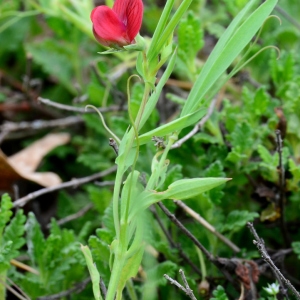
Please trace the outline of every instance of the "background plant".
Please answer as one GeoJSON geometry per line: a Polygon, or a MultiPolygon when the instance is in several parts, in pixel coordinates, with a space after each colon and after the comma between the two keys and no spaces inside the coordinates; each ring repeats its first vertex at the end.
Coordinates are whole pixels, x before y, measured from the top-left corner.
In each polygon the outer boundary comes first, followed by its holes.
{"type": "MultiPolygon", "coordinates": [[[[285,261],[288,272],[297,277],[296,269],[290,270],[297,262],[297,257],[290,249],[298,253],[297,215],[299,187],[299,145],[297,105],[299,101],[299,68],[298,64],[299,34],[297,27],[282,17],[283,25],[279,26],[276,20],[270,20],[265,24],[258,43],[250,50],[249,57],[266,45],[274,44],[281,48],[281,55],[278,61],[276,51],[264,51],[224,86],[216,98],[214,112],[199,132],[177,149],[169,152],[168,157],[171,163],[161,190],[166,190],[169,185],[179,179],[198,177],[227,177],[235,179],[223,186],[200,195],[186,203],[243,250],[239,256],[245,258],[256,258],[250,235],[246,241],[243,237],[248,233],[244,226],[247,221],[256,219],[255,227],[268,246],[274,249],[282,248],[289,252],[277,252],[287,257],[285,261]],[[286,176],[285,201],[285,217],[289,238],[284,234],[280,225],[281,209],[276,201],[281,189],[277,170],[279,154],[276,150],[275,129],[280,129],[284,142],[282,156],[286,176]]],[[[53,2],[27,2],[24,11],[20,11],[19,1],[5,2],[1,6],[1,40],[10,42],[1,44],[1,74],[4,83],[1,92],[3,119],[13,121],[64,118],[66,113],[43,106],[36,106],[35,97],[41,92],[42,97],[53,99],[59,103],[70,104],[83,107],[87,104],[109,107],[114,104],[126,104],[127,79],[134,71],[137,53],[113,54],[109,56],[95,56],[100,47],[92,40],[87,10],[79,9],[84,16],[80,16],[73,3],[66,1],[61,3],[86,25],[75,26],[77,18],[56,8],[53,2]],[[10,21],[18,15],[18,23],[10,21]],[[11,79],[23,80],[20,85],[11,79]],[[31,71],[23,78],[26,68],[31,71]],[[79,55],[74,55],[74,49],[78,49],[79,55]],[[22,43],[26,35],[26,44],[22,43]]],[[[88,243],[97,267],[106,285],[109,279],[109,246],[114,236],[112,207],[108,205],[112,196],[111,188],[89,184],[75,191],[61,192],[58,197],[56,218],[60,219],[82,209],[92,201],[94,208],[78,220],[62,225],[65,229],[58,230],[54,223],[44,239],[32,214],[28,216],[27,227],[28,246],[20,250],[27,254],[26,263],[45,275],[39,277],[33,273],[22,273],[13,268],[8,271],[8,277],[13,280],[32,298],[71,289],[74,284],[89,277],[78,243],[88,243]],[[35,245],[32,249],[50,249],[43,255],[30,249],[30,240],[35,245]],[[68,256],[74,258],[63,263],[68,256]]],[[[183,79],[187,89],[194,81],[212,49],[208,46],[209,42],[215,43],[231,20],[247,3],[224,1],[223,6],[217,3],[207,4],[201,1],[194,1],[185,17],[180,21],[178,29],[178,55],[172,76],[176,85],[168,80],[162,94],[163,106],[159,104],[144,126],[141,138],[141,144],[152,137],[148,132],[179,112],[179,106],[187,96],[187,91],[181,88],[183,79]],[[186,42],[191,31],[202,41],[188,48],[186,42]]],[[[83,177],[107,168],[113,164],[115,155],[107,142],[107,134],[99,124],[98,116],[89,114],[82,116],[75,126],[68,130],[74,135],[70,145],[57,148],[42,164],[39,170],[55,170],[65,181],[74,177],[83,177]]],[[[189,284],[196,294],[200,276],[181,260],[178,249],[172,247],[151,212],[145,212],[143,219],[145,241],[154,248],[146,249],[142,265],[144,273],[139,273],[139,279],[145,281],[143,274],[147,274],[146,284],[135,283],[137,296],[143,295],[144,299],[156,298],[152,291],[156,288],[165,297],[180,296],[179,290],[166,284],[163,274],[176,278],[178,269],[184,265],[189,284]]],[[[193,233],[211,253],[228,258],[232,257],[232,252],[227,246],[208,231],[200,230],[198,225],[183,216],[183,211],[170,201],[165,204],[193,233]]],[[[38,131],[32,127],[18,135],[11,131],[2,142],[2,149],[7,155],[12,154],[50,130],[45,128],[38,131]]],[[[182,249],[195,264],[199,266],[199,257],[187,238],[178,234],[177,228],[158,210],[159,217],[175,242],[180,242],[182,249]]],[[[125,112],[111,112],[104,117],[108,125],[119,137],[123,136],[130,122],[125,112]]],[[[140,146],[140,157],[137,162],[138,170],[150,175],[151,161],[156,152],[156,147],[150,143],[140,146]]],[[[152,2],[146,2],[143,33],[152,37],[154,26],[147,16],[159,16],[161,9],[152,2]]],[[[132,115],[136,115],[143,90],[143,84],[132,79],[130,108],[132,115]]],[[[208,271],[209,293],[220,283],[215,280],[220,273],[204,259],[208,271]]],[[[280,1],[278,5],[296,19],[299,13],[296,3],[280,1]]],[[[41,223],[47,208],[42,204],[47,201],[40,199],[31,208],[41,223]]],[[[72,298],[92,298],[90,285],[77,296],[73,291],[72,298]]],[[[269,283],[274,283],[261,275],[258,287],[259,291],[269,283]]],[[[21,185],[21,196],[33,190],[26,184],[21,185]]],[[[225,293],[230,297],[240,293],[229,286],[225,293]]],[[[173,51],[170,42],[165,49],[166,57],[173,51]]],[[[182,129],[181,137],[187,134],[192,128],[182,129]]],[[[44,232],[48,223],[47,218],[42,224],[44,232]]],[[[53,208],[54,203],[51,195],[49,206],[53,208]]],[[[223,293],[220,288],[213,297],[223,293]]],[[[207,100],[211,99],[213,92],[207,95],[207,100]]],[[[110,174],[107,180],[115,177],[110,174]]],[[[233,66],[239,61],[239,56],[233,66]]]]}

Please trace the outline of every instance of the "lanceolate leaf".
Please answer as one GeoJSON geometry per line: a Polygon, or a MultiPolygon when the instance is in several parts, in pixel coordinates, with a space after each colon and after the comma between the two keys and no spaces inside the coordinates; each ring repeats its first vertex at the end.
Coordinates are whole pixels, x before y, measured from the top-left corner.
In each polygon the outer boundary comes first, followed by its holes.
{"type": "Polygon", "coordinates": [[[213,189],[213,188],[225,183],[227,181],[231,178],[194,178],[192,179],[185,179],[179,180],[171,184],[166,191],[161,192],[153,191],[145,191],[140,195],[140,200],[133,208],[130,214],[130,218],[131,217],[141,210],[146,208],[155,203],[161,201],[165,199],[182,200],[188,199],[196,196],[206,191],[213,189]]]}
{"type": "Polygon", "coordinates": [[[152,139],[153,136],[163,137],[173,132],[182,130],[182,129],[192,125],[198,122],[205,114],[207,110],[203,108],[202,108],[193,113],[187,115],[183,117],[181,117],[173,121],[159,127],[140,136],[139,139],[139,143],[140,145],[144,144],[152,139]]]}
{"type": "Polygon", "coordinates": [[[193,88],[190,93],[186,103],[182,111],[181,116],[184,116],[194,111],[198,107],[201,100],[218,79],[226,70],[234,60],[251,40],[262,25],[265,20],[275,7],[277,0],[267,0],[246,19],[240,27],[241,21],[247,14],[255,3],[257,1],[255,0],[249,2],[241,12],[237,16],[225,32],[214,49],[204,66],[193,88]]]}
{"type": "Polygon", "coordinates": [[[118,292],[120,296],[122,292],[126,283],[130,278],[136,276],[137,273],[142,260],[143,255],[144,251],[144,247],[142,246],[132,257],[128,259],[124,267],[123,267],[119,282],[118,283],[118,292]]]}
{"type": "Polygon", "coordinates": [[[81,245],[81,249],[85,257],[86,261],[88,267],[92,282],[93,286],[93,290],[94,296],[96,300],[101,300],[103,299],[100,292],[100,275],[94,263],[93,264],[93,260],[91,252],[88,246],[85,246],[81,245]]]}

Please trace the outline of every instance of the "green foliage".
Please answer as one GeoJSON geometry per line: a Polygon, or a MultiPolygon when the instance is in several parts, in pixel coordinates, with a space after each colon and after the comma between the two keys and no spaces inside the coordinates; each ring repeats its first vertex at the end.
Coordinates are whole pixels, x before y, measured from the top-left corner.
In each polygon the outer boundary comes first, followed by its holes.
{"type": "Polygon", "coordinates": [[[242,123],[237,123],[233,131],[230,135],[229,139],[233,147],[227,158],[230,161],[234,163],[238,163],[246,159],[248,159],[251,154],[252,147],[253,143],[253,139],[252,137],[253,133],[252,129],[248,123],[244,122],[242,123]]]}
{"type": "Polygon", "coordinates": [[[8,259],[11,259],[16,257],[20,254],[18,250],[25,244],[25,240],[23,236],[25,230],[24,225],[26,218],[23,213],[23,210],[18,210],[18,211],[11,221],[8,226],[6,226],[4,233],[2,238],[4,243],[12,242],[8,259]]]}
{"type": "Polygon", "coordinates": [[[259,217],[259,214],[255,212],[243,211],[237,210],[233,210],[235,211],[231,211],[227,217],[224,225],[222,231],[227,231],[236,232],[245,227],[246,223],[248,222],[252,222],[254,219],[259,217]]]}
{"type": "Polygon", "coordinates": [[[3,231],[6,225],[9,221],[12,215],[12,211],[11,210],[13,206],[11,199],[8,194],[4,194],[1,199],[0,214],[0,237],[2,237],[3,231]]]}
{"type": "Polygon", "coordinates": [[[62,84],[70,91],[76,93],[73,87],[70,83],[71,76],[73,71],[72,60],[69,58],[74,56],[71,54],[73,53],[72,49],[66,44],[57,43],[57,42],[51,39],[45,39],[45,40],[33,44],[33,43],[27,45],[26,50],[32,55],[35,62],[41,65],[44,71],[50,75],[57,77],[62,84]]]}
{"type": "Polygon", "coordinates": [[[91,277],[93,285],[93,290],[94,296],[96,300],[101,300],[103,299],[101,295],[99,281],[100,283],[100,275],[98,271],[93,262],[92,256],[91,252],[87,246],[82,246],[81,244],[81,249],[85,257],[87,264],[91,277]]]}
{"type": "MultiPolygon", "coordinates": [[[[283,141],[283,163],[285,174],[284,215],[295,255],[288,256],[284,262],[290,275],[296,278],[300,276],[299,265],[300,257],[299,234],[296,229],[299,217],[300,147],[300,122],[299,103],[300,87],[300,31],[284,17],[280,27],[274,17],[265,23],[257,44],[247,46],[276,3],[276,0],[268,0],[258,9],[258,1],[235,0],[213,1],[167,1],[162,7],[158,0],[144,1],[144,18],[141,33],[145,33],[146,56],[132,51],[100,56],[96,53],[104,49],[94,42],[89,16],[93,1],[60,1],[58,6],[56,0],[11,1],[5,0],[0,3],[1,76],[0,99],[3,122],[33,121],[63,118],[74,113],[35,105],[34,99],[39,95],[68,105],[127,106],[127,80],[135,71],[133,67],[137,59],[137,70],[143,80],[132,78],[129,84],[131,114],[135,119],[143,103],[143,97],[147,98],[139,126],[139,156],[133,172],[137,143],[126,111],[115,111],[103,114],[107,125],[122,140],[118,159],[108,144],[109,136],[96,115],[84,114],[78,124],[63,128],[71,134],[72,139],[70,144],[54,151],[42,162],[39,170],[58,172],[63,181],[86,176],[110,168],[116,161],[120,173],[107,176],[102,180],[116,180],[121,190],[89,184],[59,192],[57,207],[55,193],[47,199],[40,198],[25,210],[35,209],[36,217],[30,211],[26,225],[26,245],[24,245],[24,216],[20,210],[13,216],[12,203],[6,194],[2,198],[0,213],[0,276],[10,278],[33,299],[70,289],[89,276],[87,265],[93,278],[95,297],[99,298],[99,274],[108,288],[111,278],[111,269],[122,245],[119,284],[113,290],[122,290],[127,279],[138,274],[133,281],[137,298],[154,300],[158,297],[166,299],[182,299],[187,297],[164,279],[165,273],[178,281],[177,271],[182,266],[194,292],[201,279],[179,254],[182,250],[195,265],[199,265],[199,258],[190,240],[157,208],[160,224],[152,213],[152,206],[145,214],[141,212],[152,203],[161,200],[210,252],[217,257],[232,258],[232,250],[214,235],[196,222],[171,200],[175,199],[186,200],[186,204],[239,247],[244,249],[235,256],[242,258],[258,258],[245,223],[255,220],[257,231],[271,250],[284,249],[278,219],[281,213],[278,200],[280,190],[278,166],[279,156],[275,139],[275,130],[280,128],[283,141]],[[157,147],[151,141],[153,135],[162,137],[166,146],[172,138],[185,136],[206,113],[210,101],[219,89],[213,112],[194,136],[164,156],[167,151],[157,147]],[[227,82],[228,74],[238,66],[243,56],[243,47],[247,52],[246,60],[267,45],[279,46],[281,54],[279,59],[275,50],[265,50],[227,82]],[[60,226],[53,218],[50,225],[37,222],[52,213],[59,219],[72,215],[92,203],[93,207],[85,214],[60,226]],[[38,271],[39,275],[12,267],[9,260],[18,258],[19,254],[26,259],[24,263],[38,271]],[[126,219],[126,201],[132,203],[130,218],[126,219]],[[50,213],[43,210],[46,204],[53,205],[50,213]],[[123,218],[118,227],[116,212],[123,218]],[[80,244],[87,245],[84,255],[80,249],[80,244]],[[155,27],[162,13],[162,19],[154,35],[155,27]],[[152,185],[150,178],[158,170],[152,185]],[[233,179],[225,184],[225,177],[233,179]],[[191,83],[195,84],[189,94],[191,83]]],[[[238,297],[222,274],[204,258],[212,299],[228,299],[226,293],[238,297]],[[220,286],[212,291],[218,281],[227,289],[220,286]]],[[[20,144],[29,144],[28,133],[36,139],[50,129],[42,129],[36,135],[37,125],[28,132],[9,133],[3,144],[3,151],[8,155],[19,152],[20,144]]],[[[300,12],[297,0],[281,0],[278,5],[297,21],[300,12]]],[[[92,283],[81,292],[70,295],[70,299],[93,299],[92,283]]],[[[262,273],[255,289],[263,296],[265,284],[262,273]]],[[[27,181],[21,186],[27,188],[27,181]]]]}
{"type": "Polygon", "coordinates": [[[194,79],[197,71],[195,67],[195,58],[199,50],[203,47],[204,43],[203,38],[203,30],[201,29],[201,25],[200,20],[196,17],[192,11],[189,11],[186,18],[182,19],[179,24],[178,29],[178,55],[184,64],[187,69],[186,73],[190,76],[194,79]],[[190,37],[193,36],[193,39],[190,37]]]}
{"type": "Polygon", "coordinates": [[[215,296],[209,299],[211,300],[228,300],[228,298],[223,287],[219,285],[213,292],[213,296],[215,296]]]}
{"type": "Polygon", "coordinates": [[[80,248],[73,231],[65,229],[61,230],[53,219],[52,221],[49,236],[46,240],[34,215],[30,213],[26,224],[28,252],[32,261],[39,272],[39,276],[35,276],[28,274],[23,277],[23,288],[31,297],[35,297],[56,292],[71,285],[74,281],[82,276],[85,264],[81,253],[80,248]]]}
{"type": "Polygon", "coordinates": [[[23,238],[24,230],[24,225],[26,218],[23,213],[23,210],[18,210],[15,216],[11,219],[12,213],[12,203],[10,198],[8,194],[4,194],[1,199],[0,214],[0,273],[1,273],[9,269],[10,265],[10,260],[15,258],[19,255],[19,251],[25,243],[25,239],[23,238]]]}
{"type": "Polygon", "coordinates": [[[294,242],[293,241],[292,246],[294,253],[298,255],[298,259],[300,259],[300,242],[294,242]]]}
{"type": "Polygon", "coordinates": [[[149,280],[152,284],[159,285],[165,285],[167,284],[167,280],[163,277],[164,274],[168,274],[170,277],[174,277],[174,276],[178,269],[178,266],[172,262],[170,261],[166,261],[164,262],[159,264],[148,270],[147,275],[148,277],[149,275],[149,280]]]}

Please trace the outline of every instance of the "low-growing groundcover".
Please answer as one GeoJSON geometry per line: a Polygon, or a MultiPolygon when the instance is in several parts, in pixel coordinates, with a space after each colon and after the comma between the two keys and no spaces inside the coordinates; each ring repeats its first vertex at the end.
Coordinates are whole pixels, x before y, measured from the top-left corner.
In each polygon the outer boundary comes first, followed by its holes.
{"type": "Polygon", "coordinates": [[[164,3],[152,0],[80,1],[5,0],[0,3],[0,107],[1,120],[0,187],[2,195],[0,207],[0,299],[196,299],[299,299],[300,282],[299,184],[300,176],[300,51],[300,8],[297,0],[237,1],[168,0],[164,3]]]}

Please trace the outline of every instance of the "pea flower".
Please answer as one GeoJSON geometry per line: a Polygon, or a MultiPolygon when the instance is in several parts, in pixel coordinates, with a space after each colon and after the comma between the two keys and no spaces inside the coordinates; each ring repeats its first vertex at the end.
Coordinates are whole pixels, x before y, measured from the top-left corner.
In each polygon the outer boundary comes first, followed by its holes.
{"type": "Polygon", "coordinates": [[[112,47],[120,47],[134,43],[134,40],[140,29],[142,23],[143,11],[143,4],[142,0],[116,0],[112,9],[104,5],[94,8],[90,15],[93,26],[93,32],[96,39],[101,45],[112,47]]]}

